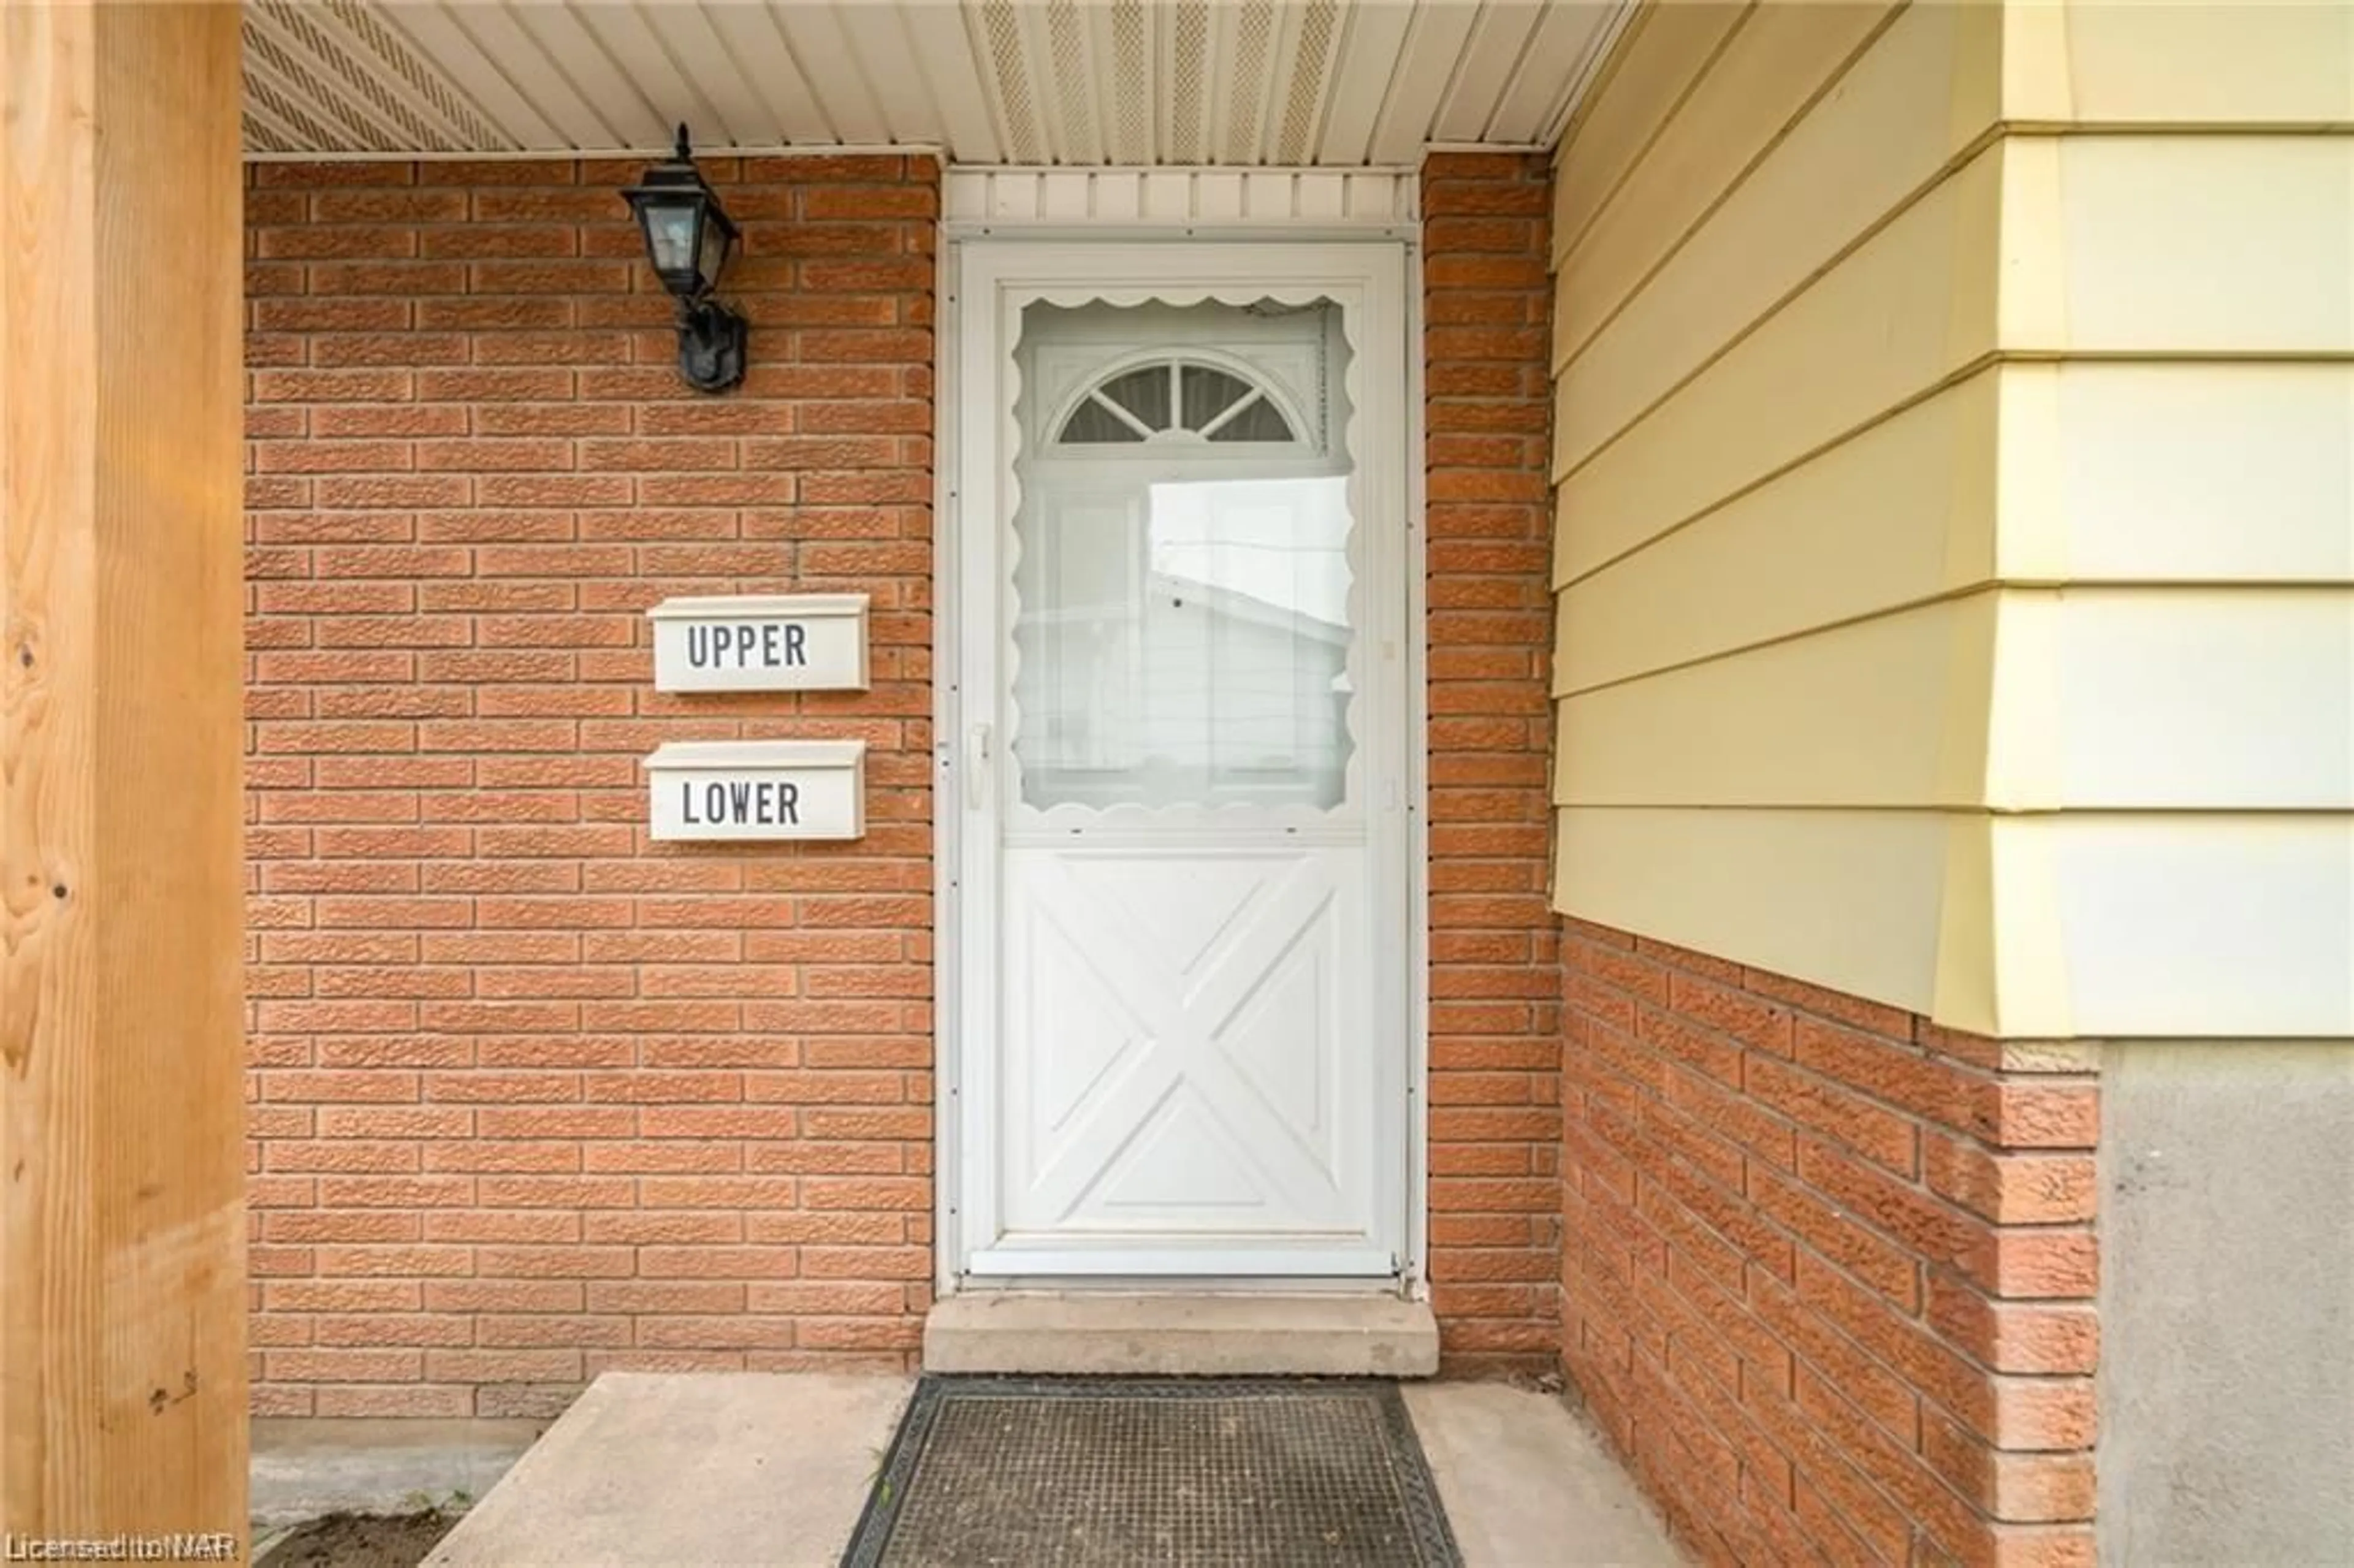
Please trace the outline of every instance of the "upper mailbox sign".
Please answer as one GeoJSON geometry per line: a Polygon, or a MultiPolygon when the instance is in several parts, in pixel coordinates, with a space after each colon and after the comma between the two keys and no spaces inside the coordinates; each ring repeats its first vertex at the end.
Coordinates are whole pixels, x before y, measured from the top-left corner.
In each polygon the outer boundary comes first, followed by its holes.
{"type": "Polygon", "coordinates": [[[867,594],[840,594],[678,598],[663,600],[646,612],[654,626],[655,686],[664,692],[715,692],[864,689],[867,685],[867,594]]]}

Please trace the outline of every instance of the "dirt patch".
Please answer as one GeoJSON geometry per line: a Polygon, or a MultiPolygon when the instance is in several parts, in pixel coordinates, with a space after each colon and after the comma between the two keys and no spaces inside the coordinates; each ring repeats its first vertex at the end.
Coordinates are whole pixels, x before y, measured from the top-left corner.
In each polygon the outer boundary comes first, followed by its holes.
{"type": "Polygon", "coordinates": [[[254,1568],[415,1568],[456,1522],[457,1516],[429,1510],[400,1516],[361,1515],[338,1512],[299,1526],[260,1557],[254,1568]]]}
{"type": "Polygon", "coordinates": [[[1547,1370],[1539,1372],[1515,1372],[1507,1380],[1514,1386],[1532,1392],[1550,1395],[1560,1395],[1565,1393],[1564,1380],[1557,1370],[1547,1370]]]}

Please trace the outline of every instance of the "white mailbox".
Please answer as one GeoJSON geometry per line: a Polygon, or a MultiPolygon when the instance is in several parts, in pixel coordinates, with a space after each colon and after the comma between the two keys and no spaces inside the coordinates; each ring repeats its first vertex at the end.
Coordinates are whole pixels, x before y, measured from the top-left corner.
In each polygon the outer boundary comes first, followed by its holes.
{"type": "Polygon", "coordinates": [[[700,597],[666,599],[646,611],[653,625],[656,689],[666,692],[720,692],[864,689],[868,684],[867,634],[868,596],[863,593],[700,597]]]}
{"type": "Polygon", "coordinates": [[[667,743],[646,758],[652,838],[663,841],[854,840],[863,835],[864,740],[768,740],[667,743]]]}

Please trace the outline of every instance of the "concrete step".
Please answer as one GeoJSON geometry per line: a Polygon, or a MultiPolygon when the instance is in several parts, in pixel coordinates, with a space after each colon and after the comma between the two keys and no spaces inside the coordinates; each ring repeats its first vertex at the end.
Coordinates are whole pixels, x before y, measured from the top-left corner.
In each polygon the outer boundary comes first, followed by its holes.
{"type": "Polygon", "coordinates": [[[1386,1296],[1148,1294],[1077,1291],[973,1291],[945,1298],[930,1308],[925,1326],[924,1365],[928,1372],[1004,1374],[1433,1376],[1438,1367],[1438,1332],[1429,1304],[1386,1296]]]}

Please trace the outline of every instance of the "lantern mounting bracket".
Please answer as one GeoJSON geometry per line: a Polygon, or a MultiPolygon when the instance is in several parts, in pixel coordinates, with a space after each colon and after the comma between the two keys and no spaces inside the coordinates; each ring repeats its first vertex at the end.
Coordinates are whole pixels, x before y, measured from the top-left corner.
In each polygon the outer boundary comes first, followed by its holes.
{"type": "Polygon", "coordinates": [[[714,394],[730,389],[741,383],[745,373],[748,327],[744,316],[716,300],[679,301],[677,318],[677,353],[680,376],[691,387],[714,394]]]}

